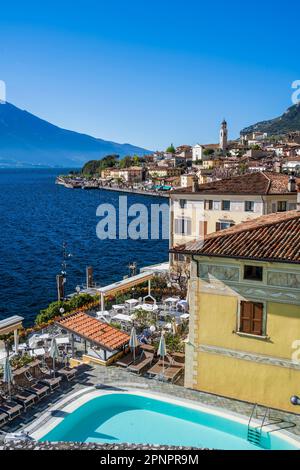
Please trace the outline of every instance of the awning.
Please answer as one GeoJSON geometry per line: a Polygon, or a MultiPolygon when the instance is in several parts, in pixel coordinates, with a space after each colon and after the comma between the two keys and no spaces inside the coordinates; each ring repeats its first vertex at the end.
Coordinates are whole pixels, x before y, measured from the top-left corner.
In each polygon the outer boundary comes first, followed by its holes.
{"type": "Polygon", "coordinates": [[[109,295],[115,294],[119,292],[127,290],[135,286],[143,283],[152,279],[155,273],[150,271],[146,271],[139,274],[135,276],[130,277],[109,285],[101,288],[97,289],[98,292],[105,297],[109,295]]]}

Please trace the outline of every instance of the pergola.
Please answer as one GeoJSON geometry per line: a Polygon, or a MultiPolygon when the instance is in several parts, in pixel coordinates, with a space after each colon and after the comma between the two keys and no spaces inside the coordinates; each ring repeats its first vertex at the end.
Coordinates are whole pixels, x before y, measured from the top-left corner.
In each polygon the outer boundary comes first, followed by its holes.
{"type": "Polygon", "coordinates": [[[18,334],[18,330],[22,328],[22,322],[25,318],[15,315],[17,316],[12,316],[0,321],[0,336],[5,335],[12,333],[14,333],[14,339],[15,351],[17,354],[18,350],[18,345],[19,339],[18,334]]]}
{"type": "Polygon", "coordinates": [[[105,297],[116,294],[120,292],[124,292],[133,287],[148,281],[148,296],[151,297],[151,279],[155,276],[155,272],[150,271],[146,271],[134,276],[130,277],[109,285],[102,288],[96,289],[100,293],[101,311],[105,311],[105,297]]]}

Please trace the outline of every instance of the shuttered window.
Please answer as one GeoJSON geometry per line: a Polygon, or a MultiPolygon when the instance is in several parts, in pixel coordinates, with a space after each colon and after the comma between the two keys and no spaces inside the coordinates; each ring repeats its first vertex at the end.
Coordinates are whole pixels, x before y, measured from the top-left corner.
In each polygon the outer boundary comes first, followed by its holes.
{"type": "Polygon", "coordinates": [[[240,332],[250,334],[261,336],[263,335],[263,311],[264,307],[262,303],[242,301],[240,311],[240,332]]]}
{"type": "Polygon", "coordinates": [[[175,234],[180,235],[191,235],[191,219],[185,218],[176,218],[174,222],[175,234]]]}
{"type": "Polygon", "coordinates": [[[199,224],[199,233],[200,237],[203,237],[207,235],[207,221],[200,221],[199,224]]]}

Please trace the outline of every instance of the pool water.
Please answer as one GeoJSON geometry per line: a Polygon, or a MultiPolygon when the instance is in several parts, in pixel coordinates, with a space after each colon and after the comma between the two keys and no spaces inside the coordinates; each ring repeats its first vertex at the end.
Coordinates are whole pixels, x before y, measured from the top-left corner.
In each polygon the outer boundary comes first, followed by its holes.
{"type": "MultiPolygon", "coordinates": [[[[247,425],[212,413],[208,411],[202,411],[139,395],[114,393],[96,397],[79,407],[73,412],[66,415],[59,424],[41,439],[41,441],[62,441],[108,443],[124,443],[172,445],[231,450],[255,450],[260,449],[247,441],[247,425]]],[[[269,449],[297,449],[291,443],[280,438],[274,433],[263,434],[263,447],[269,449]]]]}

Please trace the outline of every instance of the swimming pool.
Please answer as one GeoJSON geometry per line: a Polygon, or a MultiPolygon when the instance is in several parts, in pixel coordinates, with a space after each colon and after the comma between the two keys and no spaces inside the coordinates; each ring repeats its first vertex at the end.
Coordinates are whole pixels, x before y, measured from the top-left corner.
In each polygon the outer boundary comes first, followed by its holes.
{"type": "MultiPolygon", "coordinates": [[[[233,450],[258,450],[256,446],[247,441],[247,421],[235,415],[228,415],[219,409],[191,404],[187,405],[172,399],[160,399],[154,398],[149,394],[139,392],[133,393],[117,393],[111,392],[92,396],[89,400],[77,407],[72,411],[62,411],[59,421],[46,435],[39,437],[41,441],[60,441],[112,443],[158,444],[167,445],[192,446],[200,448],[207,448],[233,450]]],[[[287,433],[268,433],[264,432],[262,442],[264,448],[280,450],[300,448],[300,443],[288,437],[287,433]]]]}

